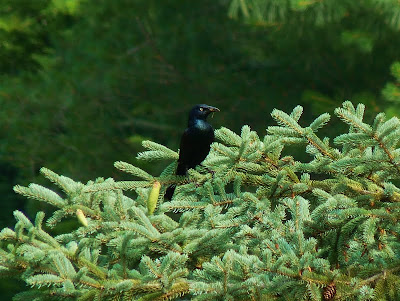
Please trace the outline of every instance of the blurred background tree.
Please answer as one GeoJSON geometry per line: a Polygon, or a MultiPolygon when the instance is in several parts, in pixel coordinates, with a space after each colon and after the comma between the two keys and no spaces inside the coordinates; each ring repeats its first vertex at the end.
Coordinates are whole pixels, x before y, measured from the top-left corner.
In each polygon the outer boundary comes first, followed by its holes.
{"type": "MultiPolygon", "coordinates": [[[[121,177],[113,168],[113,162],[119,160],[133,162],[144,138],[154,140],[176,149],[187,120],[187,112],[195,103],[205,103],[219,107],[221,111],[211,121],[216,128],[223,125],[237,132],[243,124],[248,124],[262,135],[271,122],[270,113],[274,107],[288,112],[297,104],[305,105],[310,120],[321,112],[330,111],[346,99],[366,104],[372,110],[399,114],[399,67],[394,62],[400,60],[400,3],[394,0],[336,0],[312,1],[286,0],[207,0],[203,1],[107,0],[3,0],[0,5],[0,158],[1,227],[11,225],[12,211],[16,208],[30,212],[31,207],[12,193],[12,185],[42,181],[37,176],[40,167],[45,166],[59,173],[84,181],[100,176],[121,177]]],[[[155,175],[161,166],[154,165],[144,167],[155,175]]]]}

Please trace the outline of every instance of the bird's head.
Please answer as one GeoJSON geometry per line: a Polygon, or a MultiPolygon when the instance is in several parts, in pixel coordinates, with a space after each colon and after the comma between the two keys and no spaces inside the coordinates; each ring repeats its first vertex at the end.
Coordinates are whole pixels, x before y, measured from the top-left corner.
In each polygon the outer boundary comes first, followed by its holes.
{"type": "Polygon", "coordinates": [[[189,120],[199,119],[206,120],[207,117],[210,113],[220,111],[218,108],[214,107],[204,104],[197,104],[199,105],[195,105],[191,110],[189,116],[189,120]]]}

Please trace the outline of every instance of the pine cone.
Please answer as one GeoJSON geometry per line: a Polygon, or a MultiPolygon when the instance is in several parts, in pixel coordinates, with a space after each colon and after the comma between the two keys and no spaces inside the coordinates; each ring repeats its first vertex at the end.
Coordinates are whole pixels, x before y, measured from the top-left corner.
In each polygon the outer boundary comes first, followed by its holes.
{"type": "Polygon", "coordinates": [[[328,285],[328,286],[324,288],[323,292],[323,296],[324,300],[329,300],[333,299],[336,294],[336,287],[335,283],[332,282],[332,283],[328,285]]]}

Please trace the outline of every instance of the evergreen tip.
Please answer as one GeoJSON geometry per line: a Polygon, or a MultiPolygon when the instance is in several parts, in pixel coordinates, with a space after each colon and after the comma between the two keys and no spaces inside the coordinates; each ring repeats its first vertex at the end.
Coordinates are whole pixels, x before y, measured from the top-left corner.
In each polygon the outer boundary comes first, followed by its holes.
{"type": "Polygon", "coordinates": [[[149,215],[152,215],[154,212],[155,208],[156,208],[160,190],[161,184],[159,181],[155,181],[150,192],[147,204],[148,210],[149,215]]]}
{"type": "Polygon", "coordinates": [[[77,209],[76,212],[77,217],[79,221],[82,225],[86,227],[88,226],[88,222],[86,218],[86,217],[81,209],[77,209]]]}

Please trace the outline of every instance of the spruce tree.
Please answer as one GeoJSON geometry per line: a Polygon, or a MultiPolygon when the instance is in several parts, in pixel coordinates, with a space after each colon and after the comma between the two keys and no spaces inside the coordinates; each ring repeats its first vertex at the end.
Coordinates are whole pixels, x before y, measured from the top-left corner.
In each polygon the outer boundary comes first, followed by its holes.
{"type": "MultiPolygon", "coordinates": [[[[363,0],[355,2],[350,0],[328,0],[322,1],[312,0],[308,1],[300,0],[287,0],[283,1],[275,0],[230,0],[229,16],[235,18],[243,18],[246,22],[265,26],[274,26],[282,23],[299,21],[302,23],[310,21],[320,26],[330,23],[341,21],[347,17],[353,17],[358,15],[372,12],[376,15],[385,18],[387,24],[396,30],[400,29],[400,5],[398,1],[394,0],[363,0]]],[[[363,30],[357,35],[349,38],[357,43],[367,44],[360,42],[363,39],[370,40],[369,34],[363,34],[363,30]]],[[[370,42],[365,41],[368,45],[370,42]]],[[[368,46],[365,50],[369,50],[368,46]]],[[[373,20],[368,21],[373,22],[373,20]]]]}
{"type": "Polygon", "coordinates": [[[2,276],[22,278],[30,288],[16,295],[14,300],[142,300],[398,300],[400,296],[400,228],[397,223],[400,215],[399,162],[400,121],[397,117],[387,118],[380,112],[371,124],[363,120],[365,105],[346,101],[334,114],[347,125],[348,131],[332,139],[318,136],[318,131],[330,122],[331,115],[325,112],[308,125],[301,125],[302,106],[296,106],[290,114],[275,109],[271,115],[278,125],[268,127],[266,136],[262,137],[245,125],[239,134],[225,128],[216,129],[216,140],[207,159],[186,177],[173,175],[179,153],[155,142],[144,141],[143,145],[147,150],[138,154],[137,158],[151,162],[158,160],[172,161],[158,177],[126,162],[116,162],[114,166],[134,178],[126,182],[100,178],[83,184],[42,167],[41,173],[58,187],[54,190],[35,184],[14,187],[16,192],[32,199],[50,204],[56,209],[48,219],[42,211],[32,220],[19,210],[13,212],[17,222],[14,229],[6,228],[1,231],[0,272],[2,276]],[[51,235],[51,229],[67,218],[78,220],[76,228],[66,233],[51,235]],[[289,153],[294,149],[305,149],[309,159],[300,161],[289,153]],[[170,202],[163,199],[166,187],[177,184],[174,198],[170,202]]]}

